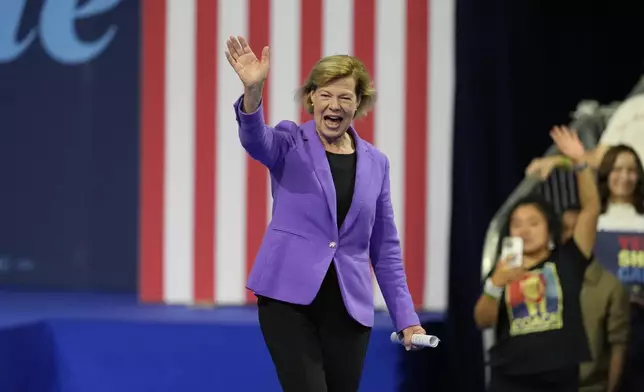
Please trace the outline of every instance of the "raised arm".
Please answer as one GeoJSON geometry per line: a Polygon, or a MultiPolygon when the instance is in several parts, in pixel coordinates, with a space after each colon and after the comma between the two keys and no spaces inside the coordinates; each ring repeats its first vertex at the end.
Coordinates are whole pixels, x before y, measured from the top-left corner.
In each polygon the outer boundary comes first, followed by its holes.
{"type": "Polygon", "coordinates": [[[573,237],[579,249],[585,257],[589,258],[592,254],[595,244],[598,218],[600,214],[600,201],[594,173],[586,159],[586,154],[583,146],[576,133],[564,127],[554,127],[551,133],[551,137],[559,149],[563,153],[571,160],[577,173],[578,191],[581,208],[574,231],[573,237]]]}
{"type": "MultiPolygon", "coordinates": [[[[593,170],[587,165],[577,173],[578,190],[581,208],[574,231],[573,237],[579,248],[586,257],[590,258],[593,252],[595,246],[597,229],[598,218],[600,214],[600,201],[597,188],[596,181],[593,170]]],[[[577,161],[577,164],[584,165],[584,162],[577,161]]]]}
{"type": "Polygon", "coordinates": [[[239,127],[239,137],[242,145],[252,158],[256,159],[270,169],[283,158],[286,152],[293,144],[293,123],[283,122],[277,125],[275,129],[265,125],[263,116],[262,99],[263,87],[268,75],[269,63],[269,47],[264,47],[262,51],[261,60],[257,58],[243,37],[230,37],[227,44],[226,58],[239,77],[244,86],[244,94],[234,105],[237,120],[239,127]]]}
{"type": "MultiPolygon", "coordinates": [[[[606,153],[610,147],[625,142],[624,130],[641,112],[644,105],[644,94],[640,94],[626,100],[621,104],[610,118],[606,127],[602,134],[598,144],[594,149],[588,150],[584,153],[584,160],[592,169],[597,169],[601,163],[606,153]]],[[[544,157],[533,160],[526,170],[526,174],[537,174],[544,179],[548,177],[554,168],[562,166],[569,166],[569,162],[564,155],[556,155],[552,156],[544,157]]]]}
{"type": "MultiPolygon", "coordinates": [[[[556,168],[570,168],[572,164],[571,160],[564,155],[554,155],[534,159],[526,169],[526,175],[537,174],[540,178],[544,179],[548,178],[552,171],[556,168]]],[[[597,169],[602,162],[603,158],[610,146],[604,144],[600,144],[593,149],[585,151],[584,156],[584,161],[593,169],[597,169]]]]}
{"type": "Polygon", "coordinates": [[[393,209],[390,197],[389,163],[387,159],[385,167],[385,175],[380,194],[377,201],[375,220],[370,241],[370,256],[376,277],[391,316],[396,331],[401,331],[408,327],[420,325],[419,319],[415,311],[413,303],[408,287],[405,272],[403,266],[401,248],[396,226],[395,226],[393,209]]]}
{"type": "Polygon", "coordinates": [[[261,101],[254,111],[247,114],[243,108],[246,104],[246,94],[237,100],[234,105],[238,127],[238,131],[241,144],[250,156],[260,162],[265,166],[270,169],[280,162],[286,153],[295,143],[294,138],[295,130],[297,127],[295,123],[288,121],[281,121],[274,129],[264,123],[263,112],[261,101]]]}

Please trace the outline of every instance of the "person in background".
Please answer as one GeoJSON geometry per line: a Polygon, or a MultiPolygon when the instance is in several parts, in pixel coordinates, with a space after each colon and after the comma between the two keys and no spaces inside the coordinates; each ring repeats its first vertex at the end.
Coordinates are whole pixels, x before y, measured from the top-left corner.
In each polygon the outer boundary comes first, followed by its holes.
{"type": "MultiPolygon", "coordinates": [[[[644,92],[633,96],[624,101],[617,109],[609,120],[606,128],[602,134],[597,147],[585,152],[585,159],[592,168],[597,169],[603,160],[610,147],[622,144],[629,145],[636,151],[638,156],[644,156],[644,92]]],[[[535,158],[528,167],[528,172],[533,173],[539,173],[543,179],[548,177],[554,168],[558,166],[563,156],[560,155],[535,158]]]]}
{"type": "MultiPolygon", "coordinates": [[[[581,363],[579,392],[615,392],[622,372],[629,330],[629,301],[628,292],[615,276],[600,265],[597,260],[593,260],[587,268],[580,296],[583,319],[591,353],[593,360],[581,363]]],[[[580,209],[576,207],[570,207],[562,214],[563,232],[563,242],[572,239],[580,209]]]]}
{"type": "MultiPolygon", "coordinates": [[[[626,145],[621,144],[606,149],[602,159],[597,168],[597,179],[601,205],[601,212],[597,226],[597,231],[613,231],[644,232],[644,169],[636,150],[626,145]]],[[[540,164],[535,165],[533,161],[526,170],[527,175],[535,174],[544,179],[549,175],[551,169],[555,167],[569,168],[571,164],[565,155],[548,157],[549,161],[548,167],[544,169],[540,164]]],[[[640,286],[633,286],[631,292],[631,301],[640,307],[644,306],[644,288],[640,286]]]]}
{"type": "Polygon", "coordinates": [[[617,231],[644,232],[644,170],[640,159],[634,149],[625,145],[617,145],[608,150],[598,169],[598,185],[602,209],[598,224],[598,231],[617,231]]]}
{"type": "MultiPolygon", "coordinates": [[[[598,231],[613,231],[644,232],[644,170],[640,158],[635,149],[625,145],[617,145],[608,150],[598,169],[598,184],[602,206],[602,212],[598,224],[598,231]]],[[[630,331],[620,384],[618,392],[639,392],[644,391],[644,287],[640,285],[630,285],[630,331]]]]}
{"type": "Polygon", "coordinates": [[[474,309],[475,322],[480,329],[495,327],[496,342],[490,351],[491,378],[489,392],[571,392],[579,390],[579,365],[591,358],[581,312],[580,296],[586,269],[590,262],[595,244],[597,220],[600,212],[600,202],[594,175],[585,159],[585,149],[576,134],[564,128],[556,127],[551,132],[551,137],[559,149],[573,162],[577,177],[581,208],[570,240],[562,244],[562,227],[560,219],[544,199],[536,196],[529,196],[519,201],[512,209],[502,235],[520,237],[523,242],[523,262],[521,266],[510,266],[507,260],[500,260],[485,280],[484,291],[474,309]]]}

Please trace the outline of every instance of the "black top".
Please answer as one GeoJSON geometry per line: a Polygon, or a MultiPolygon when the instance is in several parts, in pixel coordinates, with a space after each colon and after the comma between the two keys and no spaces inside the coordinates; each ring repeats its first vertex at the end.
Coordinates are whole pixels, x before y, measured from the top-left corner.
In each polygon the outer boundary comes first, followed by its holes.
{"type": "Polygon", "coordinates": [[[534,374],[576,365],[591,358],[581,312],[580,295],[586,268],[591,260],[582,254],[574,240],[570,240],[553,251],[550,257],[532,268],[525,277],[505,287],[500,304],[496,332],[496,343],[490,352],[491,366],[506,374],[534,374]]]}
{"type": "Polygon", "coordinates": [[[357,156],[355,152],[351,154],[335,154],[327,151],[326,153],[333,179],[336,192],[337,208],[337,225],[339,230],[348,212],[351,205],[354,191],[357,156]]]}

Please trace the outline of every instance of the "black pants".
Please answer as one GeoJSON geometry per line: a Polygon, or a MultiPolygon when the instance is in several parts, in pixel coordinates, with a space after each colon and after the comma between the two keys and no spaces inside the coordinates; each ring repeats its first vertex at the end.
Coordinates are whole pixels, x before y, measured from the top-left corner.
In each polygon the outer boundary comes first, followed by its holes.
{"type": "Polygon", "coordinates": [[[496,369],[492,367],[490,383],[488,392],[579,392],[579,366],[572,366],[565,368],[541,373],[514,375],[507,375],[496,369]]]}
{"type": "Polygon", "coordinates": [[[276,369],[281,386],[285,392],[357,392],[359,385],[371,329],[360,324],[350,317],[344,305],[338,283],[336,271],[332,264],[313,303],[309,305],[296,305],[258,296],[259,321],[264,338],[276,369]]]}

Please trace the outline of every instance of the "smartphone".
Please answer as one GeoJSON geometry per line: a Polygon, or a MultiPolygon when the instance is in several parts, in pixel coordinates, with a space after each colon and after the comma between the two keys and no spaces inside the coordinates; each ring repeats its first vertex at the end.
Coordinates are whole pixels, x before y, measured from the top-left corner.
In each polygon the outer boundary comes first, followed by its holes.
{"type": "Polygon", "coordinates": [[[501,258],[504,260],[508,260],[508,266],[516,268],[523,266],[523,242],[522,238],[518,237],[505,237],[502,241],[502,249],[501,258]]]}

